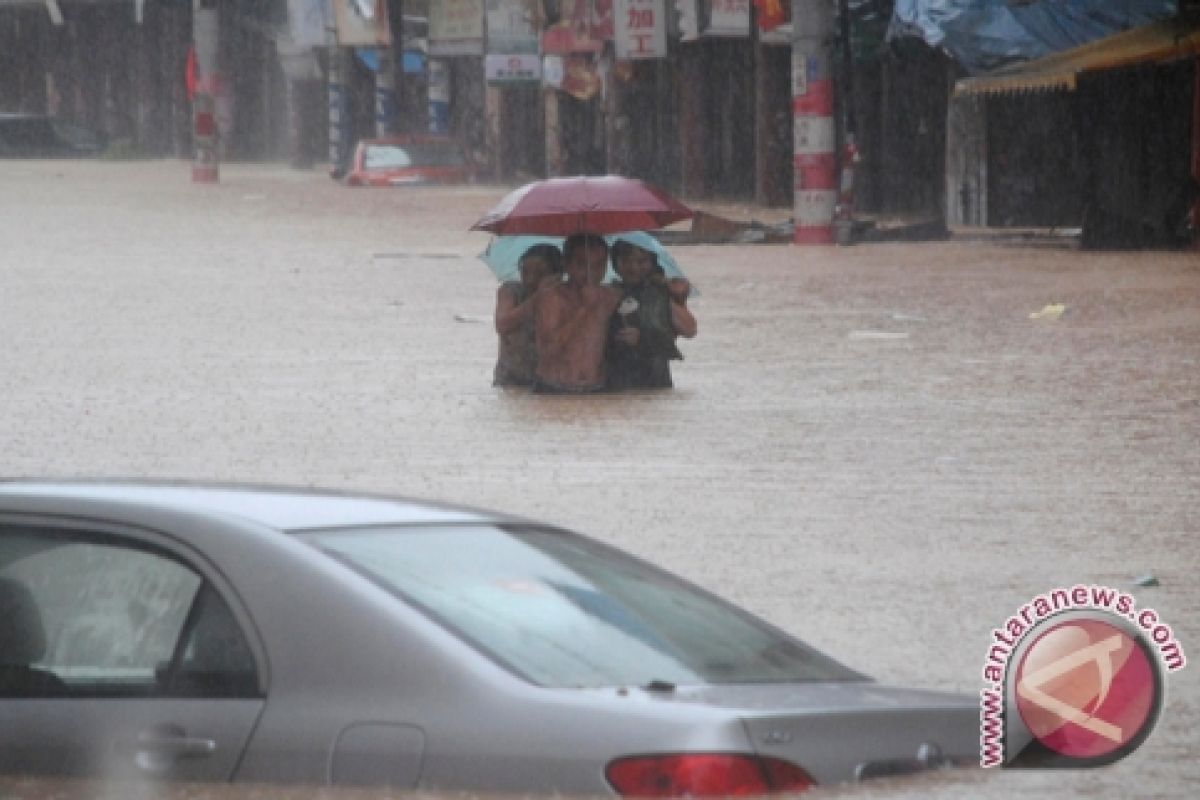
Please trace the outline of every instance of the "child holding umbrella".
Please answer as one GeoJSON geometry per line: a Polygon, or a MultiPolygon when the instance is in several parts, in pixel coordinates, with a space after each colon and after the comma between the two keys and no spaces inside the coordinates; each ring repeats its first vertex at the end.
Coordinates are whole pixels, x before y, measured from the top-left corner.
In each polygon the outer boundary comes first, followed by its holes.
{"type": "Polygon", "coordinates": [[[609,389],[646,388],[669,388],[673,386],[669,364],[670,360],[684,358],[676,346],[677,337],[693,338],[697,332],[697,321],[685,305],[691,287],[685,279],[679,278],[668,281],[654,253],[619,237],[612,247],[614,268],[621,280],[615,286],[622,291],[622,299],[611,321],[607,355],[607,375],[609,389]]]}
{"type": "Polygon", "coordinates": [[[499,337],[499,351],[494,373],[493,386],[530,386],[534,382],[537,358],[534,330],[534,295],[543,282],[561,280],[562,267],[562,252],[552,244],[537,244],[527,249],[519,260],[519,281],[507,281],[498,288],[494,318],[496,331],[499,337]]]}

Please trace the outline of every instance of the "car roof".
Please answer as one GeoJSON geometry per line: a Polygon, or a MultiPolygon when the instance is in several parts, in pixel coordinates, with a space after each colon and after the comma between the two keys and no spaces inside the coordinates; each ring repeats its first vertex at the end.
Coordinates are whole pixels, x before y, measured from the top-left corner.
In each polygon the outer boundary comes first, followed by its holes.
{"type": "Polygon", "coordinates": [[[49,115],[44,114],[21,112],[0,112],[0,121],[52,121],[55,119],[49,115]]]}
{"type": "Polygon", "coordinates": [[[385,137],[367,138],[360,140],[360,144],[371,145],[402,145],[425,144],[446,144],[459,145],[458,140],[449,136],[437,134],[400,134],[385,137]]]}
{"type": "Polygon", "coordinates": [[[88,503],[103,502],[132,506],[236,517],[283,531],[371,525],[445,524],[515,522],[515,518],[457,506],[378,495],[342,493],[323,489],[237,484],[139,480],[45,480],[14,479],[0,481],[0,505],[4,497],[19,496],[55,501],[71,512],[88,503]]]}

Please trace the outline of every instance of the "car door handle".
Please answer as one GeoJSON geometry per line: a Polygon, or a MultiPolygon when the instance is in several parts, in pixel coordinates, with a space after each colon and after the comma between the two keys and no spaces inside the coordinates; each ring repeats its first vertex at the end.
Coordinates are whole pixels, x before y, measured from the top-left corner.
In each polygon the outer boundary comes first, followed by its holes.
{"type": "Polygon", "coordinates": [[[213,754],[217,748],[215,740],[195,737],[168,735],[156,732],[139,735],[136,747],[137,751],[158,755],[178,758],[189,757],[203,757],[213,754]]]}
{"type": "Polygon", "coordinates": [[[134,761],[141,771],[157,775],[166,774],[176,762],[185,759],[210,757],[217,749],[217,742],[212,739],[188,736],[183,728],[176,725],[162,725],[139,732],[134,741],[128,743],[128,751],[132,751],[134,761]]]}

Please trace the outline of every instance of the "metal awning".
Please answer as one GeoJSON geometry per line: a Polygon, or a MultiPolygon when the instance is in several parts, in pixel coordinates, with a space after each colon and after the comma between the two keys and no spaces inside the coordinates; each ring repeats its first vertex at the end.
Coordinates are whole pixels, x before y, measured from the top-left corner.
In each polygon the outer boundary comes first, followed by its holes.
{"type": "Polygon", "coordinates": [[[1163,63],[1200,55],[1200,22],[1193,20],[1171,19],[1157,22],[1044,57],[1003,68],[977,77],[962,79],[955,83],[955,95],[1022,93],[1042,91],[1074,91],[1081,73],[1146,63],[1163,63]]]}

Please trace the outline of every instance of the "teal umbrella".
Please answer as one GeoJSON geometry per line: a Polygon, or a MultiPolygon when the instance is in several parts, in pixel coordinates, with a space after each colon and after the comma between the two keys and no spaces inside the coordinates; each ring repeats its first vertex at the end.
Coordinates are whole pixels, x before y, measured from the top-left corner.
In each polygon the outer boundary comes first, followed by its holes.
{"type": "MultiPolygon", "coordinates": [[[[478,256],[493,272],[500,282],[519,281],[519,259],[530,247],[540,244],[549,244],[562,249],[564,238],[530,235],[494,236],[485,252],[478,256]]],[[[649,234],[641,231],[632,231],[604,236],[610,247],[619,239],[654,253],[667,278],[686,278],[674,259],[658,240],[649,234]]],[[[609,263],[604,282],[613,282],[619,279],[609,263]]]]}

